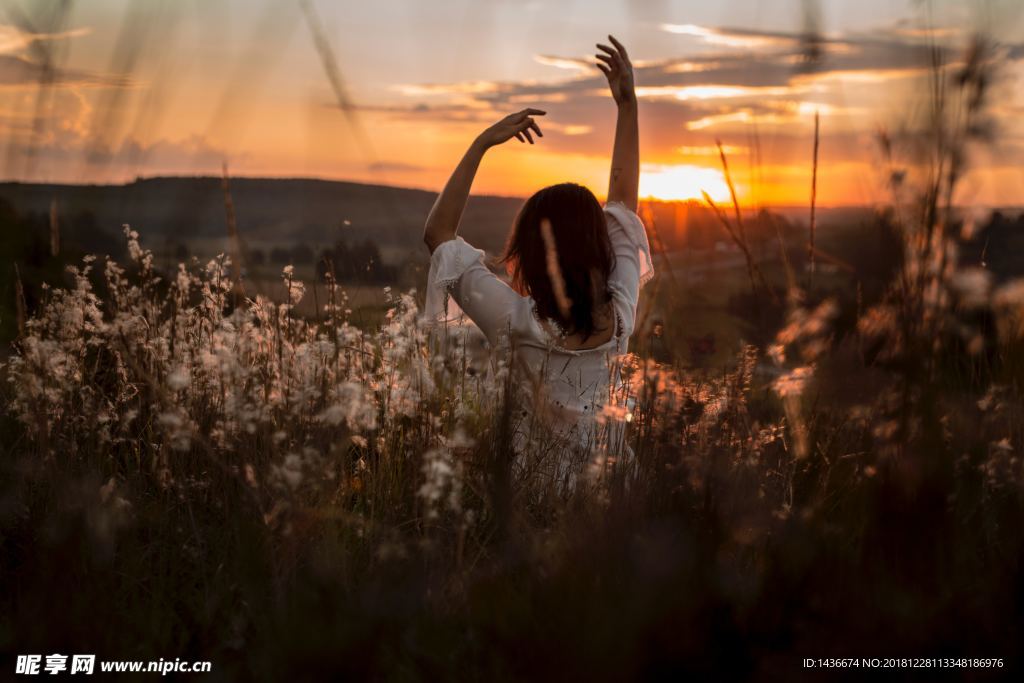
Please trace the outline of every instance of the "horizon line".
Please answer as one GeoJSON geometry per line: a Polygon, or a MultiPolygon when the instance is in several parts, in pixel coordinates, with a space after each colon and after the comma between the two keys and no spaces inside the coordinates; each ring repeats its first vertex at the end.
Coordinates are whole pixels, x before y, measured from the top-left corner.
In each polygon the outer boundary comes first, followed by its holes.
{"type": "MultiPolygon", "coordinates": [[[[207,174],[161,174],[152,176],[140,175],[131,180],[98,183],[92,182],[46,181],[11,179],[0,179],[0,185],[53,186],[74,187],[125,187],[139,182],[163,180],[210,180],[221,181],[224,176],[207,174]]],[[[229,176],[227,180],[301,181],[308,182],[339,183],[439,194],[440,190],[412,186],[370,182],[359,180],[318,176],[282,175],[284,176],[239,174],[229,176]]],[[[809,208],[802,204],[780,203],[763,203],[755,205],[740,202],[742,210],[777,209],[794,209],[809,208]]],[[[816,208],[833,210],[850,209],[869,209],[884,205],[884,203],[818,204],[816,208]]],[[[653,197],[640,197],[640,202],[651,202],[663,204],[686,204],[695,203],[706,208],[706,203],[701,199],[696,197],[687,199],[661,199],[653,197]]],[[[971,208],[981,208],[990,210],[1015,209],[1024,210],[1023,204],[985,205],[966,205],[971,208]]],[[[471,196],[487,198],[526,200],[528,195],[509,195],[472,193],[471,196]]],[[[732,202],[715,202],[720,206],[732,206],[732,202]]],[[[597,194],[599,200],[603,201],[607,198],[597,194]]]]}

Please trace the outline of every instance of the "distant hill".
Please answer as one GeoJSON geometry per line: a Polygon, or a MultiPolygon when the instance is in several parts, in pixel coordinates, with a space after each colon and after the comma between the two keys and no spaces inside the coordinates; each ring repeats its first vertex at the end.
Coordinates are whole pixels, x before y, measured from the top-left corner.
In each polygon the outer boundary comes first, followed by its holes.
{"type": "MultiPolygon", "coordinates": [[[[229,183],[239,232],[247,242],[328,244],[343,238],[354,243],[368,238],[382,245],[413,245],[421,240],[423,224],[437,194],[425,191],[348,182],[306,179],[235,178],[229,183]]],[[[183,178],[146,178],[122,185],[79,185],[0,183],[0,198],[7,200],[20,214],[48,213],[55,199],[61,220],[74,221],[87,214],[103,231],[119,231],[122,224],[130,224],[147,242],[171,240],[186,242],[197,239],[220,238],[226,234],[224,195],[219,178],[207,177],[183,178]]],[[[521,199],[483,196],[470,199],[461,229],[466,239],[490,251],[498,251],[521,203],[521,199]]]]}
{"type": "MultiPolygon", "coordinates": [[[[248,245],[304,244],[329,245],[343,239],[350,244],[369,240],[385,248],[418,248],[425,219],[437,193],[396,187],[314,179],[236,178],[229,183],[240,235],[248,245]]],[[[62,228],[69,226],[85,241],[91,231],[104,233],[105,242],[116,236],[123,224],[130,224],[150,247],[169,242],[187,244],[198,240],[221,239],[226,236],[224,196],[219,177],[156,177],[119,185],[84,185],[0,183],[0,200],[6,200],[20,215],[49,214],[54,200],[62,228]]],[[[715,216],[704,204],[693,200],[685,202],[654,202],[651,206],[652,225],[666,249],[705,248],[729,239],[715,216]]],[[[467,240],[493,254],[500,250],[523,198],[475,196],[470,199],[460,232],[467,240]]],[[[772,250],[778,231],[785,235],[798,235],[805,210],[783,209],[757,213],[745,213],[746,234],[753,243],[772,250]]],[[[861,208],[819,210],[819,225],[827,229],[830,215],[843,223],[866,218],[871,213],[861,208]]],[[[732,209],[723,206],[731,220],[732,209]]]]}

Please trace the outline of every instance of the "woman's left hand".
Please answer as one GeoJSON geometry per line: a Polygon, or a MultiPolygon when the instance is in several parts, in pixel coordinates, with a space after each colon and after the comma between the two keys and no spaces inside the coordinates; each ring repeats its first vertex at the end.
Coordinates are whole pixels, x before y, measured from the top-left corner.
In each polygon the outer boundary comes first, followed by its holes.
{"type": "Polygon", "coordinates": [[[543,110],[529,108],[505,117],[485,130],[476,140],[489,148],[503,143],[514,137],[522,142],[527,142],[535,144],[530,130],[534,131],[539,138],[544,136],[533,117],[545,115],[543,110]]]}

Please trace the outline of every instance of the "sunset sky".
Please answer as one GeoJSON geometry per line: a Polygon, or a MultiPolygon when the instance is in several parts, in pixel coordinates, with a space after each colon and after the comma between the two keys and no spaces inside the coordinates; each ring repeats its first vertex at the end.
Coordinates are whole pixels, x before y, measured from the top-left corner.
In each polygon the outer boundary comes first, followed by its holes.
{"type": "MultiPolygon", "coordinates": [[[[612,32],[631,50],[641,104],[642,194],[666,198],[726,195],[714,141],[722,140],[744,203],[803,204],[809,195],[814,112],[821,116],[820,202],[827,205],[872,203],[878,199],[882,181],[875,134],[883,127],[895,134],[912,127],[925,99],[927,3],[907,0],[725,0],[718,2],[655,0],[377,0],[93,0],[63,3],[51,0],[13,0],[0,6],[0,175],[7,179],[102,183],[162,174],[218,174],[225,159],[234,175],[333,177],[438,190],[468,143],[482,128],[509,112],[531,105],[548,110],[542,142],[533,148],[513,141],[486,158],[474,189],[481,193],[524,195],[554,181],[576,180],[604,194],[615,112],[601,74],[591,66],[594,43],[612,32]],[[819,28],[821,57],[809,65],[802,36],[809,25],[819,28]],[[751,142],[760,139],[759,162],[751,142]]],[[[979,150],[963,201],[1017,205],[1024,194],[1024,98],[1020,91],[1024,46],[1013,41],[1024,23],[1016,2],[931,2],[931,25],[955,62],[972,29],[988,28],[999,43],[1001,72],[992,97],[999,141],[993,150],[979,150]]]]}

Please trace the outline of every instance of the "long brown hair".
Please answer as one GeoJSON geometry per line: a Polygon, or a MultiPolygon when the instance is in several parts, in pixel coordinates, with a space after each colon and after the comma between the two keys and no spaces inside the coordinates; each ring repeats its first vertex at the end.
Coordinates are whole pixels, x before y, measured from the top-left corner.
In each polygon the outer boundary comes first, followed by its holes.
{"type": "Polygon", "coordinates": [[[528,199],[518,213],[500,261],[504,263],[517,293],[534,298],[539,316],[556,322],[569,333],[582,333],[584,340],[595,333],[593,314],[595,308],[610,301],[607,283],[615,258],[608,235],[605,215],[599,202],[589,189],[574,183],[564,183],[543,188],[528,199]]]}

